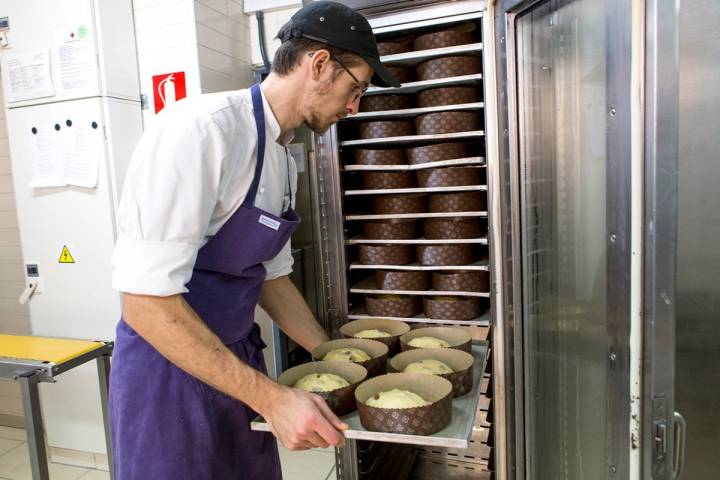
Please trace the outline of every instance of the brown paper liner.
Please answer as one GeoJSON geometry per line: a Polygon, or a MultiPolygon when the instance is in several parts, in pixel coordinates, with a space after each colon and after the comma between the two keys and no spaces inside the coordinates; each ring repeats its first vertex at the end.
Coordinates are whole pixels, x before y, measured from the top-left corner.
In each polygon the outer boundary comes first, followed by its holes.
{"type": "Polygon", "coordinates": [[[409,163],[414,165],[446,160],[450,160],[468,157],[466,144],[462,143],[441,143],[430,145],[417,147],[408,149],[407,152],[409,163]]]}
{"type": "Polygon", "coordinates": [[[304,364],[293,367],[282,373],[278,379],[278,383],[291,387],[301,378],[308,374],[321,373],[330,373],[338,375],[350,383],[349,386],[327,392],[312,392],[322,397],[333,412],[340,417],[356,410],[356,404],[354,393],[358,385],[367,379],[368,371],[361,365],[348,362],[332,362],[318,361],[304,364]]]}
{"type": "Polygon", "coordinates": [[[483,195],[479,192],[462,192],[460,193],[436,194],[430,195],[428,203],[430,212],[434,213],[445,212],[456,212],[481,211],[485,211],[485,203],[483,195]]]}
{"type": "Polygon", "coordinates": [[[427,212],[427,196],[420,194],[412,194],[408,195],[380,195],[372,197],[373,207],[374,214],[394,214],[417,213],[422,213],[427,212]]]}
{"type": "Polygon", "coordinates": [[[362,223],[363,236],[365,239],[382,240],[414,239],[418,237],[417,221],[406,219],[391,219],[389,220],[376,220],[366,221],[362,223]]]}
{"type": "Polygon", "coordinates": [[[406,153],[404,149],[356,149],[354,153],[354,160],[356,164],[363,165],[402,165],[407,163],[406,153]]]}
{"type": "MultiPolygon", "coordinates": [[[[317,346],[311,353],[313,360],[317,361],[321,361],[328,352],[335,349],[346,348],[357,348],[366,352],[372,359],[356,363],[362,366],[368,371],[368,378],[386,373],[388,354],[388,347],[384,343],[373,340],[367,339],[345,338],[345,339],[330,340],[317,346]]],[[[351,363],[349,362],[337,362],[340,363],[351,363]]]]}
{"type": "Polygon", "coordinates": [[[478,102],[480,98],[480,92],[479,88],[474,86],[470,87],[443,87],[430,89],[419,92],[417,98],[418,107],[422,108],[449,105],[465,104],[478,102]]]}
{"type": "Polygon", "coordinates": [[[415,256],[411,245],[359,245],[359,260],[362,264],[369,265],[405,265],[415,262],[415,256]]]}
{"type": "Polygon", "coordinates": [[[474,112],[438,112],[434,113],[430,113],[418,116],[415,120],[415,129],[418,135],[428,135],[475,131],[480,129],[480,118],[478,114],[474,112]]]}
{"type": "Polygon", "coordinates": [[[460,266],[470,264],[475,261],[477,256],[472,244],[453,244],[449,245],[417,245],[417,262],[422,265],[427,266],[451,266],[455,265],[460,266]]]}
{"type": "Polygon", "coordinates": [[[439,168],[417,171],[417,182],[419,187],[425,187],[429,188],[434,187],[466,186],[482,184],[481,168],[476,167],[448,167],[444,168],[439,168]]]}
{"type": "Polygon", "coordinates": [[[371,316],[411,318],[421,313],[423,309],[421,297],[406,295],[379,295],[365,294],[367,314],[371,316]]]}
{"type": "Polygon", "coordinates": [[[426,80],[437,79],[481,73],[482,69],[480,58],[473,56],[452,56],[428,60],[422,63],[416,67],[417,78],[421,81],[426,80]]]}
{"type": "Polygon", "coordinates": [[[379,289],[386,290],[421,291],[425,291],[430,289],[430,277],[429,272],[421,271],[395,271],[377,270],[374,275],[376,283],[379,289]]]}
{"type": "Polygon", "coordinates": [[[368,112],[409,109],[415,107],[415,99],[413,95],[401,94],[396,94],[394,95],[372,95],[361,98],[360,105],[360,112],[368,112]]]}
{"type": "Polygon", "coordinates": [[[377,377],[363,382],[355,391],[357,406],[362,426],[367,430],[392,433],[398,433],[412,435],[429,435],[440,431],[450,423],[452,412],[452,384],[447,380],[437,376],[421,374],[394,373],[377,377]],[[374,395],[395,388],[412,391],[432,403],[428,406],[398,409],[387,409],[366,406],[365,402],[374,395]]]}
{"type": "Polygon", "coordinates": [[[415,172],[405,171],[398,172],[362,172],[363,188],[368,190],[385,189],[416,188],[417,186],[417,182],[415,172]]]}
{"type": "Polygon", "coordinates": [[[483,311],[480,298],[476,297],[451,297],[453,300],[434,297],[423,298],[424,311],[426,316],[433,319],[452,320],[471,320],[479,317],[483,311]]]}
{"type": "Polygon", "coordinates": [[[390,356],[397,354],[400,350],[399,337],[410,330],[410,326],[405,322],[394,320],[372,319],[362,319],[349,322],[342,326],[339,331],[347,338],[355,338],[354,335],[361,331],[369,329],[377,329],[389,333],[391,337],[384,337],[373,339],[381,342],[388,346],[390,356]]]}
{"type": "Polygon", "coordinates": [[[479,292],[489,292],[489,273],[484,271],[464,271],[462,272],[433,272],[432,277],[432,281],[433,289],[437,291],[456,291],[479,292]]]}
{"type": "Polygon", "coordinates": [[[360,138],[365,139],[415,135],[415,127],[413,122],[409,120],[379,120],[377,121],[361,122],[358,126],[359,134],[360,138]]]}
{"type": "Polygon", "coordinates": [[[427,33],[419,36],[414,40],[413,45],[414,50],[422,50],[439,48],[443,48],[460,45],[465,45],[475,43],[476,39],[474,33],[475,25],[471,23],[467,23],[448,29],[427,33]]]}
{"type": "Polygon", "coordinates": [[[452,368],[454,372],[447,374],[437,375],[450,381],[453,386],[453,397],[459,397],[471,391],[473,386],[473,372],[474,358],[472,354],[454,349],[414,349],[400,353],[392,358],[388,366],[388,373],[403,372],[408,365],[414,362],[428,359],[432,359],[440,361],[452,368]]]}
{"type": "Polygon", "coordinates": [[[455,349],[471,353],[471,347],[472,339],[467,330],[461,327],[438,326],[434,327],[428,327],[413,329],[400,337],[400,342],[402,351],[418,349],[408,344],[414,338],[426,336],[433,337],[444,340],[450,344],[449,348],[455,349]]]}
{"type": "Polygon", "coordinates": [[[431,219],[425,219],[423,225],[423,231],[425,239],[459,239],[480,238],[483,233],[479,220],[472,218],[435,218],[431,219]]]}
{"type": "Polygon", "coordinates": [[[388,70],[398,79],[401,84],[407,83],[415,81],[415,70],[410,67],[388,67],[388,70]]]}
{"type": "Polygon", "coordinates": [[[396,39],[377,42],[378,51],[381,56],[391,55],[413,51],[413,37],[404,37],[396,39]]]}

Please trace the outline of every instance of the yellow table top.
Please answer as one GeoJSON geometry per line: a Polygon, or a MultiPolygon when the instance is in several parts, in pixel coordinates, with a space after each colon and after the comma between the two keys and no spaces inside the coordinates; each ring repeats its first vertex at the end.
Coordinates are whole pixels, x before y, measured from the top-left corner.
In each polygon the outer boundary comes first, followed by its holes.
{"type": "Polygon", "coordinates": [[[4,358],[24,360],[31,360],[55,363],[59,365],[96,349],[101,348],[104,344],[100,342],[55,338],[0,334],[0,361],[4,358]]]}

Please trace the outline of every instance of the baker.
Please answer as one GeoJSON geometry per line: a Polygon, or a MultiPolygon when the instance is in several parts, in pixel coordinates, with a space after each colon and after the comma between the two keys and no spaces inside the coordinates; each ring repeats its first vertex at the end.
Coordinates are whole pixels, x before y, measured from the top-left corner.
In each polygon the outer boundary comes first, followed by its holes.
{"type": "Polygon", "coordinates": [[[123,292],[123,315],[118,325],[110,384],[110,412],[116,479],[174,480],[281,479],[276,437],[290,450],[343,445],[344,425],[318,396],[278,384],[266,377],[259,328],[254,322],[254,309],[259,303],[286,334],[308,351],[329,339],[288,277],[293,267],[289,239],[301,220],[293,209],[298,174],[286,148],[295,128],[306,125],[318,134],[357,110],[359,99],[370,84],[398,86],[397,80],[380,62],[374,37],[366,18],[337,2],[314,2],[298,11],[276,36],[282,41],[267,79],[249,89],[190,97],[161,112],[142,137],[130,162],[118,213],[118,238],[112,259],[114,288],[123,292]],[[274,434],[250,431],[250,421],[258,414],[264,416],[274,434]]]}

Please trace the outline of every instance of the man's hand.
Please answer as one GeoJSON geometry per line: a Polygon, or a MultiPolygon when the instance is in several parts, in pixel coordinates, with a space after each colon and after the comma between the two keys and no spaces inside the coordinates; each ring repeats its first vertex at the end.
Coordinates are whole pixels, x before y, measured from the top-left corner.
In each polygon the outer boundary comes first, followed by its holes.
{"type": "Polygon", "coordinates": [[[272,432],[285,447],[291,450],[302,450],[314,448],[325,448],[331,445],[338,447],[344,446],[344,439],[342,431],[347,429],[348,425],[339,420],[321,397],[301,390],[277,385],[278,389],[272,392],[271,398],[263,409],[259,412],[267,422],[272,432]]]}

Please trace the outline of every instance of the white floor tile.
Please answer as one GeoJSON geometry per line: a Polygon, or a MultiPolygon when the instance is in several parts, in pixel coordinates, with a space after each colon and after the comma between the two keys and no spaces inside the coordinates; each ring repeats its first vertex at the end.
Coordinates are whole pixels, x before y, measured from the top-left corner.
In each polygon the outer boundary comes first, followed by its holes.
{"type": "MultiPolygon", "coordinates": [[[[11,480],[32,480],[32,475],[29,458],[29,454],[26,443],[24,443],[0,457],[0,477],[7,478],[11,480]]],[[[87,469],[57,464],[51,464],[49,469],[51,480],[76,480],[88,471],[87,469]]]]}
{"type": "Polygon", "coordinates": [[[12,450],[22,444],[24,442],[17,440],[12,440],[0,438],[0,456],[12,450]]]}
{"type": "Polygon", "coordinates": [[[79,478],[79,480],[109,480],[110,478],[108,471],[90,470],[79,478]]]}
{"type": "Polygon", "coordinates": [[[12,428],[10,427],[0,426],[0,438],[12,440],[18,440],[23,442],[27,441],[26,431],[23,429],[12,428]]]}
{"type": "Polygon", "coordinates": [[[283,476],[284,480],[326,480],[328,476],[334,469],[335,457],[329,454],[335,452],[327,449],[322,449],[302,451],[290,451],[281,446],[280,453],[283,476]]]}

